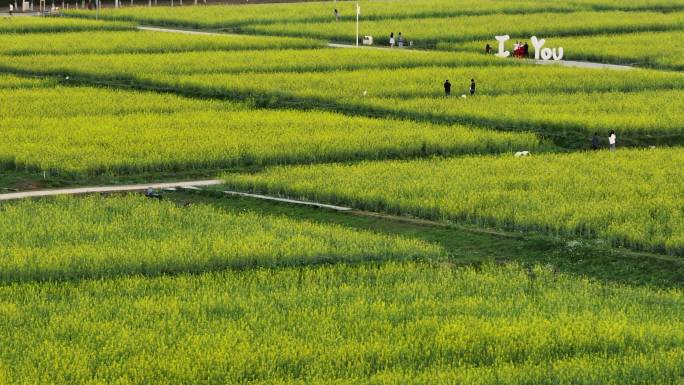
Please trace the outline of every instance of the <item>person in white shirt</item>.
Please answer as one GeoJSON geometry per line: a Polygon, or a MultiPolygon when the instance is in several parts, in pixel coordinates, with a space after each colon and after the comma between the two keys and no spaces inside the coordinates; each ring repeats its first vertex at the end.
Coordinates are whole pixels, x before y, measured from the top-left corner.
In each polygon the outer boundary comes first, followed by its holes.
{"type": "Polygon", "coordinates": [[[13,4],[10,3],[9,6],[9,15],[12,16],[13,16],[14,7],[13,4]]]}
{"type": "Polygon", "coordinates": [[[393,48],[395,44],[395,41],[394,34],[392,31],[390,34],[389,44],[390,42],[390,48],[393,48]]]}
{"type": "Polygon", "coordinates": [[[608,138],[609,141],[610,151],[615,151],[616,147],[616,135],[614,130],[611,130],[611,131],[608,138]]]}

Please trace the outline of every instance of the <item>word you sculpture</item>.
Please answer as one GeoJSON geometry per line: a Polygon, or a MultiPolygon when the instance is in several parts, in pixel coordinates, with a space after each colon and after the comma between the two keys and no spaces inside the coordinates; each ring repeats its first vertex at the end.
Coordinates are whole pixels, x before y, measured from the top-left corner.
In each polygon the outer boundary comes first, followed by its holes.
{"type": "MultiPolygon", "coordinates": [[[[535,36],[532,36],[530,40],[535,49],[535,60],[549,60],[551,59],[556,60],[560,60],[563,58],[564,52],[562,47],[554,48],[543,48],[545,43],[545,39],[539,39],[535,36]]],[[[499,49],[497,54],[496,52],[496,56],[504,58],[510,56],[510,52],[505,50],[504,43],[510,39],[510,35],[506,35],[502,36],[494,36],[499,43],[499,49]]]]}

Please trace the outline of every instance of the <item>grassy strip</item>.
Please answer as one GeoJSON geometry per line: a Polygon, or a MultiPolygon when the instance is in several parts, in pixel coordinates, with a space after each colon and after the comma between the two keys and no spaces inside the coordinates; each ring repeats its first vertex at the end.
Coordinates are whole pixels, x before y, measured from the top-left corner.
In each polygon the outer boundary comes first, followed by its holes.
{"type": "Polygon", "coordinates": [[[101,21],[66,18],[38,17],[18,17],[16,18],[3,18],[0,22],[0,34],[41,33],[81,32],[88,31],[119,31],[132,30],[135,24],[124,22],[101,21]]]}
{"type": "MultiPolygon", "coordinates": [[[[21,56],[28,56],[35,60],[41,60],[35,55],[60,55],[60,61],[64,61],[63,55],[89,54],[102,55],[115,53],[128,54],[158,53],[164,55],[174,52],[240,51],[253,50],[268,50],[317,48],[324,46],[322,42],[309,39],[289,38],[273,38],[267,37],[226,35],[222,36],[192,35],[137,30],[135,31],[100,31],[85,33],[81,32],[16,34],[6,36],[6,41],[0,48],[0,55],[21,56]]],[[[68,65],[78,67],[83,64],[80,57],[74,57],[74,60],[69,60],[68,65]]],[[[205,61],[198,60],[197,62],[205,66],[205,61]]]]}

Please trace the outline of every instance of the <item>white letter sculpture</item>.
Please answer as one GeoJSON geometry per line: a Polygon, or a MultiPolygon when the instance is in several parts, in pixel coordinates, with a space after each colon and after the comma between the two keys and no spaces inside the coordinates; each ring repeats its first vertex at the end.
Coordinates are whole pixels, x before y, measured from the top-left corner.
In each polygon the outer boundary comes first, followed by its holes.
{"type": "Polygon", "coordinates": [[[541,58],[543,60],[549,60],[553,57],[553,60],[562,60],[564,53],[562,46],[558,48],[558,53],[556,48],[551,49],[549,48],[542,48],[545,43],[545,39],[539,39],[535,36],[531,36],[531,42],[535,49],[535,59],[538,60],[541,58]]]}
{"type": "Polygon", "coordinates": [[[531,39],[532,45],[534,46],[535,50],[535,59],[538,60],[540,59],[541,49],[545,43],[545,39],[538,40],[536,36],[532,36],[531,39]]]}
{"type": "Polygon", "coordinates": [[[510,52],[509,51],[505,51],[504,43],[511,38],[508,34],[503,36],[495,36],[496,40],[499,41],[499,48],[498,52],[496,56],[504,58],[510,56],[510,52]]]}

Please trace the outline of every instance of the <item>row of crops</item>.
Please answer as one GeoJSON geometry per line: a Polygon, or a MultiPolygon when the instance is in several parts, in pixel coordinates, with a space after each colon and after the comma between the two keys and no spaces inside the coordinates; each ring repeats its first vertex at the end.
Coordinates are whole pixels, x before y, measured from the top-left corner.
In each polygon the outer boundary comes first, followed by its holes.
{"type": "Polygon", "coordinates": [[[129,174],[145,171],[165,171],[294,163],[306,163],[371,159],[402,158],[439,154],[448,155],[508,152],[521,148],[537,149],[543,147],[536,135],[499,132],[471,127],[345,116],[337,113],[287,110],[255,110],[248,105],[212,100],[186,98],[173,95],[148,92],[119,91],[95,88],[59,86],[52,82],[29,81],[15,77],[0,77],[0,111],[4,117],[0,124],[0,163],[5,170],[23,170],[46,171],[63,175],[129,174]]]}
{"type": "MultiPolygon", "coordinates": [[[[268,25],[290,22],[320,24],[334,22],[333,8],[338,9],[342,21],[351,21],[356,17],[355,2],[340,2],[334,5],[323,1],[311,3],[254,5],[229,7],[186,7],[173,9],[165,7],[112,9],[102,13],[100,17],[105,19],[155,25],[180,26],[201,29],[239,29],[256,25],[268,25]]],[[[637,1],[601,0],[555,1],[526,0],[513,3],[495,0],[468,0],[455,2],[448,0],[424,0],[408,3],[399,0],[387,1],[361,1],[363,20],[375,21],[457,17],[488,16],[490,20],[503,15],[517,14],[593,12],[627,11],[634,12],[669,12],[684,11],[684,6],[677,0],[659,0],[637,1]]],[[[83,17],[94,17],[93,12],[82,10],[71,10],[68,15],[83,17]]]]}
{"type": "Polygon", "coordinates": [[[251,175],[226,174],[226,183],[235,188],[307,198],[325,202],[345,204],[374,211],[382,211],[431,219],[474,223],[484,226],[522,230],[541,230],[549,234],[598,238],[611,244],[681,255],[684,251],[684,189],[681,182],[684,178],[684,153],[679,148],[654,150],[622,150],[618,153],[604,151],[567,154],[549,154],[515,159],[508,157],[467,157],[405,161],[368,162],[352,165],[320,165],[270,169],[265,172],[251,175]]]}
{"type": "Polygon", "coordinates": [[[262,267],[305,265],[335,262],[358,262],[389,259],[393,260],[439,258],[443,253],[439,247],[418,241],[349,230],[338,226],[325,226],[307,222],[260,216],[252,213],[230,214],[202,204],[181,209],[171,202],[152,204],[145,198],[132,196],[125,198],[69,198],[48,202],[24,202],[0,206],[0,241],[5,246],[0,253],[0,282],[4,284],[15,282],[68,280],[140,274],[155,275],[262,267]]]}
{"type": "MultiPolygon", "coordinates": [[[[128,53],[88,54],[96,45],[83,37],[74,39],[74,34],[57,35],[55,46],[43,46],[44,55],[26,55],[44,36],[12,37],[0,59],[0,67],[19,74],[60,76],[68,84],[106,84],[155,90],[169,90],[187,95],[245,100],[261,107],[308,109],[313,108],[370,116],[466,124],[502,130],[533,131],[563,146],[585,147],[589,136],[596,131],[605,132],[620,127],[622,143],[634,145],[681,143],[683,128],[677,113],[683,109],[681,93],[684,77],[678,72],[646,70],[624,72],[599,70],[600,76],[586,76],[586,70],[554,67],[532,67],[471,53],[398,52],[327,49],[294,49],[315,42],[294,40],[277,43],[275,47],[292,49],[250,50],[246,47],[259,48],[263,40],[251,42],[249,38],[227,51],[215,51],[221,47],[232,47],[232,36],[222,43],[216,36],[202,36],[193,41],[186,36],[170,50],[190,52],[140,54],[160,50],[168,35],[148,32],[113,33],[112,39],[118,43],[104,52],[131,52],[128,53]],[[465,93],[471,78],[476,78],[479,85],[477,96],[466,100],[442,98],[441,84],[445,78],[451,79],[457,89],[455,94],[465,93]],[[64,52],[84,52],[67,61],[58,53],[65,47],[64,52]]],[[[106,33],[94,34],[94,42],[107,40],[106,33]]]]}
{"type": "Polygon", "coordinates": [[[477,269],[401,259],[441,259],[444,253],[437,247],[412,240],[255,214],[230,214],[202,205],[180,208],[173,204],[132,197],[55,200],[6,204],[0,209],[3,283],[0,289],[0,379],[5,383],[85,384],[90,383],[154,383],[353,384],[363,383],[500,384],[503,377],[507,384],[679,384],[684,363],[684,297],[680,291],[602,284],[554,272],[551,268],[484,265],[477,269]],[[358,263],[313,266],[334,260],[358,263]],[[363,261],[388,259],[395,261],[379,264],[363,261]]]}

